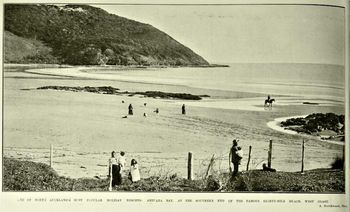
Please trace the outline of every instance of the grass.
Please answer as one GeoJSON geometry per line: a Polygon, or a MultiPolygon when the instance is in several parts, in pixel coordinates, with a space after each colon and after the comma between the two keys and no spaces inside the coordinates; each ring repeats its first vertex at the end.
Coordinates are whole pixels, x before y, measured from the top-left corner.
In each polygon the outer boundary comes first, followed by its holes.
{"type": "MultiPolygon", "coordinates": [[[[179,177],[175,174],[164,176],[153,176],[132,184],[127,178],[123,178],[123,183],[116,190],[121,191],[163,192],[262,192],[344,192],[345,188],[345,179],[344,172],[339,169],[318,169],[307,171],[303,174],[296,172],[292,173],[288,172],[267,172],[259,170],[254,170],[242,173],[238,176],[232,179],[228,173],[223,173],[216,176],[210,176],[206,179],[197,179],[192,181],[179,177]]],[[[5,157],[3,161],[4,162],[3,171],[3,190],[6,191],[108,191],[109,183],[109,179],[80,178],[74,179],[60,176],[51,168],[45,164],[26,161],[22,161],[5,157]]]]}

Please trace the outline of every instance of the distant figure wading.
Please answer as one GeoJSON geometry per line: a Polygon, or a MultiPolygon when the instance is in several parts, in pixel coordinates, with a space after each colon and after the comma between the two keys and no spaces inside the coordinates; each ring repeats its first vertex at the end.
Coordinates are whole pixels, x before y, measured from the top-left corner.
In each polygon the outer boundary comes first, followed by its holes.
{"type": "Polygon", "coordinates": [[[182,108],[182,114],[185,115],[186,113],[185,103],[184,105],[183,103],[182,108]]]}
{"type": "Polygon", "coordinates": [[[133,108],[132,104],[129,104],[128,109],[128,115],[133,115],[133,108]]]}

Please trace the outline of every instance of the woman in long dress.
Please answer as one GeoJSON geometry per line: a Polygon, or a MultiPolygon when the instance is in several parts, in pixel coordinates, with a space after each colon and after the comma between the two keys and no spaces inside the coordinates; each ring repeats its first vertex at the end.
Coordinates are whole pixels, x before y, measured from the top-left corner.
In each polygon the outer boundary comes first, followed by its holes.
{"type": "Polygon", "coordinates": [[[109,160],[109,174],[112,179],[112,187],[114,187],[117,183],[117,176],[119,172],[120,169],[116,158],[115,157],[115,151],[112,151],[111,156],[111,158],[109,160]]]}
{"type": "Polygon", "coordinates": [[[140,180],[140,174],[137,162],[135,159],[132,159],[131,161],[131,165],[130,170],[131,178],[132,182],[136,182],[140,180]]]}

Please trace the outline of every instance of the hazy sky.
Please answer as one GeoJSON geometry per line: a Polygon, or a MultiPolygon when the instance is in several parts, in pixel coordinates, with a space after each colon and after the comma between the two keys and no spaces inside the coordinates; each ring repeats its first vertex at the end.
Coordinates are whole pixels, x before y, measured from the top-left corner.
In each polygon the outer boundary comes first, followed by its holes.
{"type": "Polygon", "coordinates": [[[97,5],[111,13],[151,25],[165,32],[181,43],[190,48],[210,62],[251,62],[255,63],[262,62],[288,62],[309,63],[344,64],[344,8],[294,5],[290,6],[274,5],[245,5],[213,6],[145,5],[97,5]]]}

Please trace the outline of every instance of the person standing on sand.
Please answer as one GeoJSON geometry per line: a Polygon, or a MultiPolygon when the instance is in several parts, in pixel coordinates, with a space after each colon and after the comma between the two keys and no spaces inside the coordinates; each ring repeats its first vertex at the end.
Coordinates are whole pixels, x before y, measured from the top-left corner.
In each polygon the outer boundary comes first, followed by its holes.
{"type": "Polygon", "coordinates": [[[122,151],[118,157],[117,155],[116,162],[117,166],[116,164],[117,169],[116,170],[115,185],[121,185],[122,181],[122,171],[125,166],[125,164],[126,160],[124,156],[126,154],[123,152],[122,151]]]}
{"type": "Polygon", "coordinates": [[[121,176],[123,176],[123,172],[125,169],[126,165],[126,161],[125,152],[121,151],[120,154],[120,156],[118,158],[118,162],[120,166],[120,172],[121,176]]]}
{"type": "Polygon", "coordinates": [[[133,108],[132,104],[129,104],[128,109],[128,115],[133,115],[133,108]]]}
{"type": "Polygon", "coordinates": [[[109,177],[112,178],[112,182],[111,184],[113,188],[117,183],[117,178],[119,177],[117,177],[119,170],[119,166],[116,158],[115,157],[115,151],[112,151],[111,156],[111,158],[109,160],[109,177]]]}
{"type": "Polygon", "coordinates": [[[238,175],[239,170],[239,166],[243,155],[239,155],[243,153],[240,146],[239,148],[238,145],[238,141],[240,141],[235,139],[234,138],[232,147],[231,147],[229,156],[230,164],[230,166],[232,162],[233,166],[233,170],[232,175],[233,177],[238,175]]]}
{"type": "Polygon", "coordinates": [[[182,114],[185,115],[186,113],[185,103],[184,105],[183,103],[182,108],[182,114]]]}
{"type": "Polygon", "coordinates": [[[138,165],[136,160],[134,159],[131,160],[130,172],[131,180],[132,182],[136,182],[140,180],[140,175],[138,165]]]}

